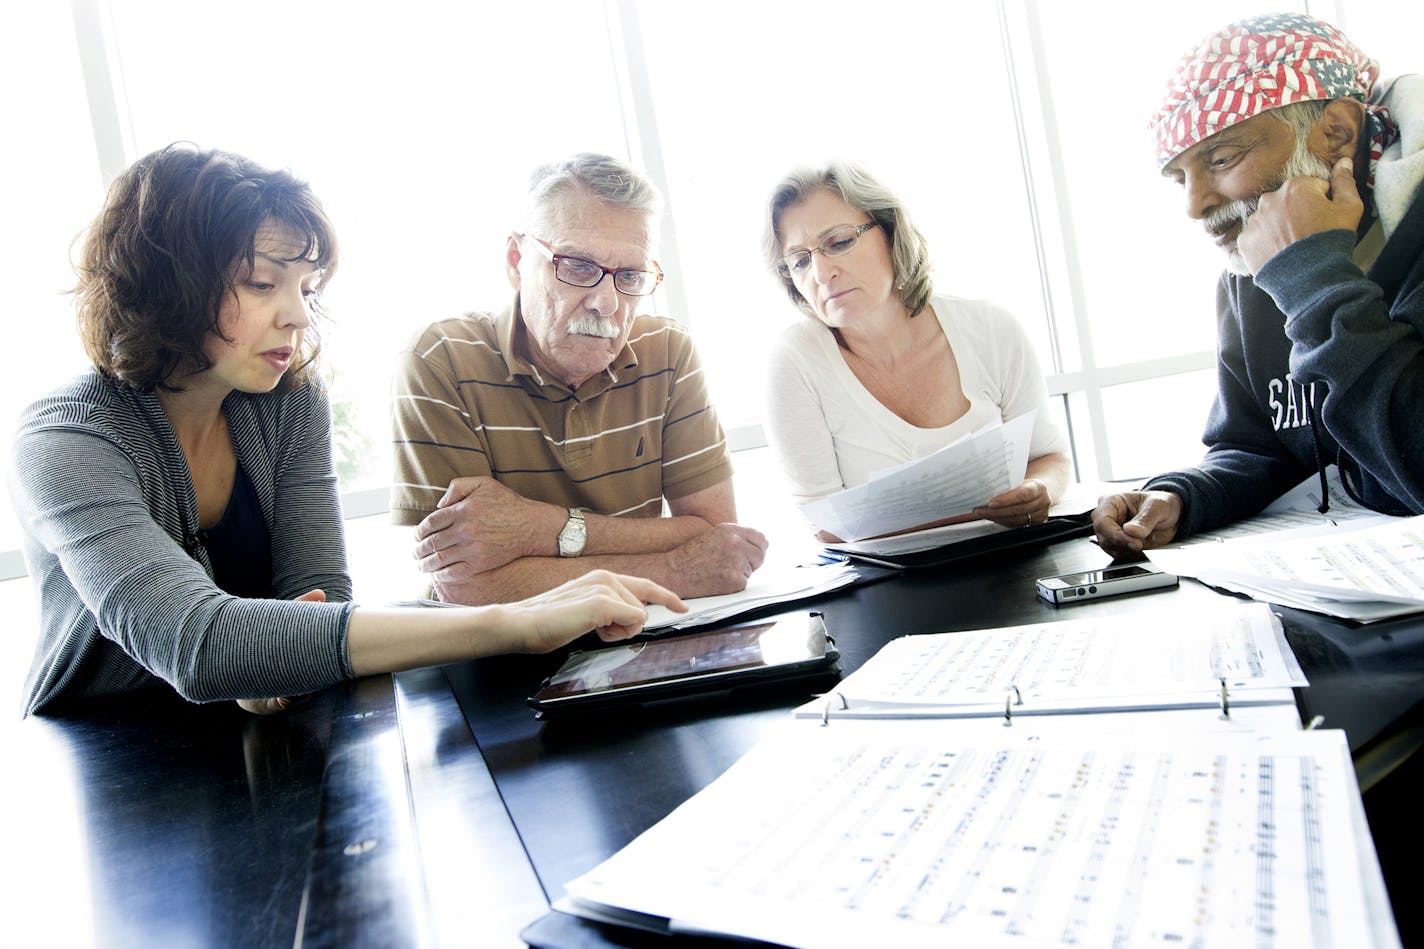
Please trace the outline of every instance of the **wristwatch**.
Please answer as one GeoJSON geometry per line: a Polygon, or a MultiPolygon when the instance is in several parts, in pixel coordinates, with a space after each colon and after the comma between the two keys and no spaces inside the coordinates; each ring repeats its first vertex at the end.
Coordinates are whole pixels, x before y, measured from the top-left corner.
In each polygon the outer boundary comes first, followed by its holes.
{"type": "Polygon", "coordinates": [[[583,551],[587,540],[584,509],[576,507],[570,507],[568,520],[558,535],[558,543],[559,555],[566,558],[578,557],[583,551]]]}

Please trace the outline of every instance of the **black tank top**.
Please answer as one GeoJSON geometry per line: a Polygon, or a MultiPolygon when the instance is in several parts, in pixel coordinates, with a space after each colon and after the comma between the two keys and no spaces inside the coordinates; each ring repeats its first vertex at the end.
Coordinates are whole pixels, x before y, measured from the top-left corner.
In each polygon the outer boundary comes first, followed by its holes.
{"type": "Polygon", "coordinates": [[[240,463],[236,468],[235,480],[229,503],[218,523],[211,528],[198,532],[199,539],[207,549],[213,567],[215,583],[224,591],[235,596],[247,598],[273,598],[270,536],[260,504],[252,485],[240,463]]]}

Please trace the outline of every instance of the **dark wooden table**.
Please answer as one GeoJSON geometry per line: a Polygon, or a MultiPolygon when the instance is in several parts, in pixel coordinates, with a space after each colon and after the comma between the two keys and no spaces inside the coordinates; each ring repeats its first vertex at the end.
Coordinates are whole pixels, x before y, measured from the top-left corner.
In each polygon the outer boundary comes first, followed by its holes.
{"type": "MultiPolygon", "coordinates": [[[[547,724],[535,721],[524,699],[562,657],[499,658],[350,683],[317,696],[280,717],[253,718],[228,705],[196,707],[172,700],[121,703],[77,717],[27,720],[3,729],[7,770],[6,945],[452,945],[643,946],[649,939],[588,924],[548,910],[566,881],[595,866],[723,772],[807,695],[774,691],[547,724]]],[[[1297,694],[1301,712],[1347,732],[1388,885],[1404,888],[1421,837],[1417,803],[1424,718],[1424,617],[1360,626],[1285,609],[1286,634],[1312,684],[1297,694]]],[[[818,601],[850,672],[899,634],[1018,624],[1131,610],[1193,610],[1220,595],[1188,581],[1180,589],[1054,608],[1033,595],[1034,577],[1102,566],[1108,558],[1086,540],[1073,540],[1042,550],[882,580],[818,601]]],[[[1405,944],[1419,934],[1410,895],[1394,901],[1405,944]]]]}

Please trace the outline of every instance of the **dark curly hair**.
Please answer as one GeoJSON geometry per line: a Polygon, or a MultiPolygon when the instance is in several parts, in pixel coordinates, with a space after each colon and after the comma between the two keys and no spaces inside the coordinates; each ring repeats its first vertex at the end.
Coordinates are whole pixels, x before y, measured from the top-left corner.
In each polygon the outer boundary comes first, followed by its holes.
{"type": "MultiPolygon", "coordinates": [[[[143,157],[119,175],[108,188],[105,206],[81,238],[75,289],[79,332],[90,360],[105,375],[136,390],[179,389],[174,375],[202,371],[212,366],[202,347],[210,332],[223,338],[217,319],[225,295],[237,293],[232,280],[239,265],[253,266],[255,234],[265,222],[277,225],[305,238],[298,260],[312,260],[321,272],[316,290],[323,289],[336,269],[338,249],[331,223],[307,184],[286,171],[272,171],[236,154],[176,143],[143,157]]],[[[302,350],[277,388],[279,392],[307,382],[314,372],[319,344],[314,324],[305,332],[302,350]]],[[[313,313],[323,316],[318,297],[313,297],[313,313]]]]}

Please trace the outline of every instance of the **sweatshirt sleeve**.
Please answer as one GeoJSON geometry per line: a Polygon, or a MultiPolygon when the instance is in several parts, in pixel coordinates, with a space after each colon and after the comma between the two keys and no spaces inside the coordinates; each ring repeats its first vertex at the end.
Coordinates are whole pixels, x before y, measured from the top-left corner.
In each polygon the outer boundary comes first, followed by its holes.
{"type": "Polygon", "coordinates": [[[1313,234],[1285,248],[1263,266],[1255,279],[1286,315],[1285,331],[1291,342],[1290,367],[1295,377],[1304,382],[1324,382],[1326,393],[1320,407],[1323,424],[1339,444],[1379,486],[1415,514],[1424,513],[1424,427],[1418,423],[1424,403],[1424,294],[1418,291],[1397,295],[1392,304],[1386,302],[1384,290],[1353,263],[1354,234],[1343,229],[1313,234]]]}

